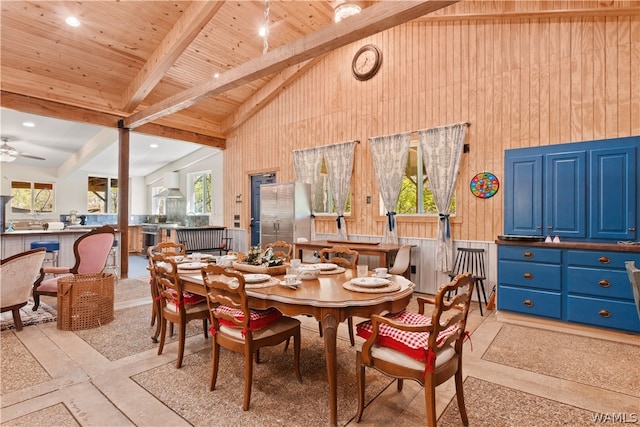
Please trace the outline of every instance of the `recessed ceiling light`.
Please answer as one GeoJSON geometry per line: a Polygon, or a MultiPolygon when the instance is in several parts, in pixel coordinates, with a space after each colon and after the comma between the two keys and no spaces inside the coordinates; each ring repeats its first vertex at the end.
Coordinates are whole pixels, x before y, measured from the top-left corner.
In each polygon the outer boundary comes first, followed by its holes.
{"type": "Polygon", "coordinates": [[[219,78],[220,76],[220,74],[218,73],[214,73],[213,77],[215,78],[219,78]]]}
{"type": "Polygon", "coordinates": [[[21,124],[25,127],[27,127],[31,128],[35,127],[35,123],[31,122],[24,122],[21,124]]]}
{"type": "Polygon", "coordinates": [[[265,37],[266,35],[266,31],[267,31],[265,26],[261,26],[259,30],[259,34],[261,37],[265,37]]]}
{"type": "Polygon", "coordinates": [[[158,144],[152,143],[151,145],[150,143],[150,148],[157,148],[158,146],[158,144]]]}
{"type": "Polygon", "coordinates": [[[80,25],[80,21],[75,17],[74,16],[70,16],[66,18],[65,21],[68,25],[73,27],[77,27],[80,25]]]}
{"type": "Polygon", "coordinates": [[[334,15],[334,20],[336,23],[350,16],[357,14],[361,12],[361,8],[359,5],[352,3],[342,3],[335,8],[334,15]]]}

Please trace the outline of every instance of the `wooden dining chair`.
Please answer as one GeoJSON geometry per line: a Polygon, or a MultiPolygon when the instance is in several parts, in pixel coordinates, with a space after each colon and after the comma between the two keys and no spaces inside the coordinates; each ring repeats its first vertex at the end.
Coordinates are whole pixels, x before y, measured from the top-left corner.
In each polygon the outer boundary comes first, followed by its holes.
{"type": "Polygon", "coordinates": [[[358,423],[362,418],[365,400],[365,368],[370,367],[397,379],[397,389],[401,392],[404,378],[415,380],[425,388],[425,397],[427,421],[428,426],[436,427],[435,394],[435,387],[455,376],[456,395],[459,411],[464,425],[469,425],[464,401],[462,367],[463,341],[467,335],[465,329],[474,285],[474,281],[470,273],[457,275],[450,283],[442,285],[433,299],[418,297],[419,313],[405,311],[384,316],[372,315],[370,320],[357,325],[358,335],[366,340],[356,352],[356,369],[358,393],[358,411],[356,417],[358,423]],[[424,315],[424,308],[427,303],[435,305],[430,317],[424,315]],[[446,300],[446,294],[452,291],[460,291],[450,300],[446,300]]]}
{"type": "Polygon", "coordinates": [[[320,249],[320,259],[323,264],[328,262],[336,264],[343,267],[355,269],[357,265],[359,254],[358,252],[344,246],[332,246],[334,247],[320,249]]]}
{"type": "Polygon", "coordinates": [[[293,245],[285,241],[276,241],[265,245],[263,249],[272,248],[275,255],[286,260],[286,261],[290,261],[292,257],[293,253],[293,245]]]}
{"type": "MultiPolygon", "coordinates": [[[[186,245],[170,241],[166,241],[147,248],[147,256],[149,265],[147,268],[150,274],[150,292],[152,299],[152,313],[150,326],[156,325],[156,329],[154,334],[151,339],[152,341],[157,343],[160,332],[161,323],[160,319],[161,313],[161,306],[159,297],[158,284],[155,278],[155,265],[153,255],[157,253],[163,253],[168,256],[186,256],[186,245]]],[[[173,324],[171,324],[170,334],[173,335],[173,324]]]]}
{"type": "Polygon", "coordinates": [[[56,266],[42,267],[40,271],[40,275],[34,283],[32,293],[34,301],[33,312],[38,309],[40,301],[40,295],[57,296],[58,286],[58,279],[65,276],[81,274],[90,274],[101,273],[105,267],[115,238],[115,230],[111,226],[105,225],[94,229],[82,235],[74,242],[73,249],[75,260],[73,267],[56,266]]]}
{"type": "Polygon", "coordinates": [[[258,354],[260,348],[279,344],[283,342],[288,343],[292,336],[294,341],[294,368],[298,381],[302,381],[299,364],[301,335],[300,328],[300,321],[294,318],[284,316],[275,308],[264,310],[251,310],[248,305],[248,297],[246,293],[244,276],[238,273],[229,272],[220,266],[210,264],[201,271],[206,290],[210,316],[212,341],[212,364],[210,386],[212,392],[215,388],[219,368],[220,346],[237,353],[244,354],[245,360],[245,372],[243,410],[248,411],[250,404],[254,355],[258,354]]]}
{"type": "Polygon", "coordinates": [[[158,355],[162,354],[165,342],[167,322],[178,326],[178,353],[175,367],[180,368],[182,364],[186,337],[186,324],[193,320],[202,320],[204,336],[205,340],[208,336],[207,325],[209,317],[208,305],[205,297],[184,291],[182,281],[179,276],[177,264],[172,255],[157,252],[153,256],[156,282],[158,286],[158,298],[160,302],[160,319],[161,323],[160,340],[158,348],[158,355]]]}
{"type": "MultiPolygon", "coordinates": [[[[358,252],[344,246],[332,246],[334,247],[321,249],[320,254],[320,258],[322,263],[330,262],[343,267],[352,269],[356,269],[359,256],[358,252]]],[[[351,346],[355,345],[354,329],[352,317],[350,315],[347,319],[350,342],[351,346]]],[[[322,336],[322,326],[319,321],[320,336],[322,336]]]]}

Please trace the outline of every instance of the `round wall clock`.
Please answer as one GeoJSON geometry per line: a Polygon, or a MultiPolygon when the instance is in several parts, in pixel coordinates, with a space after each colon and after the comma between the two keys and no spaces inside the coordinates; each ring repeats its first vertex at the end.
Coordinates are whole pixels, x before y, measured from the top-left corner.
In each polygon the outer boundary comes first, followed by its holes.
{"type": "Polygon", "coordinates": [[[489,198],[496,194],[498,190],[499,186],[499,181],[497,177],[493,174],[489,172],[481,172],[473,177],[470,183],[470,189],[473,195],[479,198],[489,198]]]}
{"type": "Polygon", "coordinates": [[[362,81],[370,79],[379,71],[382,61],[382,54],[379,48],[372,44],[364,46],[357,51],[352,61],[352,71],[355,78],[362,81]]]}

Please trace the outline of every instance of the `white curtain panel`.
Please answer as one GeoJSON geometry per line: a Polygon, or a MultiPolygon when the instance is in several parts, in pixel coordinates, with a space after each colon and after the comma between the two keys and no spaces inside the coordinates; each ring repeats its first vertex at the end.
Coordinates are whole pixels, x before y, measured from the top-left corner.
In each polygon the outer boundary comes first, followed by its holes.
{"type": "Polygon", "coordinates": [[[324,155],[329,177],[329,182],[332,192],[337,213],[337,239],[342,240],[347,240],[346,222],[344,220],[344,212],[349,192],[351,178],[353,171],[353,164],[356,141],[349,141],[324,147],[324,155]]]}
{"type": "MultiPolygon", "coordinates": [[[[324,149],[323,147],[314,147],[314,148],[295,150],[293,152],[293,157],[294,169],[297,181],[310,184],[311,186],[311,193],[312,207],[315,200],[317,183],[322,162],[324,149]]],[[[315,227],[314,218],[312,214],[311,229],[311,240],[315,240],[315,227]]]]}
{"type": "Polygon", "coordinates": [[[384,228],[382,243],[398,244],[398,236],[395,218],[396,213],[395,210],[403,181],[411,139],[411,132],[392,135],[373,137],[369,138],[373,160],[377,183],[382,197],[388,220],[384,228]]]}
{"type": "Polygon", "coordinates": [[[449,218],[451,202],[454,194],[468,123],[460,123],[418,131],[419,140],[423,153],[423,157],[429,183],[439,215],[438,234],[436,241],[436,252],[435,267],[437,271],[448,272],[452,270],[454,261],[453,240],[451,235],[449,218]]]}

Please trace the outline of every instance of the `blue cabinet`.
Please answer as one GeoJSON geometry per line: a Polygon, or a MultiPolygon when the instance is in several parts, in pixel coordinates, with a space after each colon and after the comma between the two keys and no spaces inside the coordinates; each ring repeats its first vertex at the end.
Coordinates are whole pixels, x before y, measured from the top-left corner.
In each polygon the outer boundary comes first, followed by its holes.
{"type": "Polygon", "coordinates": [[[631,145],[611,148],[594,149],[590,151],[590,197],[589,210],[591,214],[590,221],[590,237],[594,239],[623,240],[636,240],[637,182],[637,148],[631,145]]]}
{"type": "Polygon", "coordinates": [[[616,251],[617,245],[608,244],[598,245],[577,243],[573,244],[567,243],[546,247],[544,243],[539,243],[532,246],[501,243],[498,247],[498,280],[497,303],[498,310],[606,328],[640,333],[640,319],[637,313],[630,283],[625,268],[625,261],[633,260],[640,266],[640,251],[616,251]],[[590,249],[581,249],[586,245],[590,249]]]}
{"type": "Polygon", "coordinates": [[[620,240],[637,240],[637,224],[640,220],[638,193],[640,182],[638,175],[638,152],[640,148],[640,136],[605,140],[508,150],[505,153],[504,202],[504,233],[510,235],[544,236],[550,235],[573,241],[587,241],[616,242],[620,240]]]}

